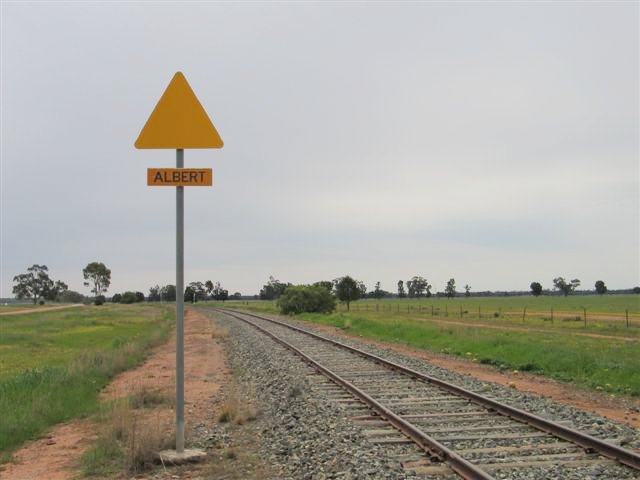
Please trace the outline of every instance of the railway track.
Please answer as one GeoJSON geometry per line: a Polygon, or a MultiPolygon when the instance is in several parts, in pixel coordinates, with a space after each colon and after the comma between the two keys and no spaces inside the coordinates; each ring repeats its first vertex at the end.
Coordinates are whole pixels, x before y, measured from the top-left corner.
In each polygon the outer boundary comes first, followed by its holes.
{"type": "Polygon", "coordinates": [[[249,324],[298,355],[323,376],[316,379],[314,386],[348,408],[354,421],[361,424],[370,441],[382,444],[400,461],[405,469],[428,478],[457,478],[483,480],[497,478],[559,478],[556,473],[545,475],[545,470],[557,472],[560,465],[566,472],[586,467],[605,475],[592,478],[640,478],[640,454],[576,430],[564,424],[551,421],[507,405],[473,391],[467,390],[293,325],[260,315],[224,309],[214,309],[249,324]],[[623,477],[607,476],[607,469],[620,464],[628,466],[623,477]],[[535,472],[535,477],[528,477],[528,472],[535,472]]]}

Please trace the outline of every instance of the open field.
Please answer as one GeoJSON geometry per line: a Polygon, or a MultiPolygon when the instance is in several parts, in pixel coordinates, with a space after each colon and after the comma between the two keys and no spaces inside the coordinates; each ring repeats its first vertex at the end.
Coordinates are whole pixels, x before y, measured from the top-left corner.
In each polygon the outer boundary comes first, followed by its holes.
{"type": "Polygon", "coordinates": [[[36,437],[51,425],[92,411],[97,407],[98,393],[114,375],[140,362],[151,346],[157,344],[169,334],[174,312],[165,306],[149,305],[124,306],[116,305],[87,307],[0,317],[0,416],[4,417],[0,425],[0,451],[7,453],[27,440],[36,437]]]}
{"type": "MultiPolygon", "coordinates": [[[[624,324],[607,321],[587,322],[586,329],[582,321],[557,321],[553,323],[533,317],[514,319],[509,316],[482,318],[482,323],[468,315],[447,317],[443,315],[431,317],[427,301],[369,301],[352,303],[351,312],[340,311],[331,315],[305,314],[295,317],[302,320],[333,326],[363,337],[409,345],[413,347],[465,357],[478,362],[494,365],[502,369],[528,371],[543,374],[554,378],[614,394],[640,395],[640,322],[634,321],[628,329],[624,324]],[[455,320],[455,324],[442,323],[448,320],[455,320]]],[[[470,302],[476,300],[489,310],[516,308],[529,298],[506,298],[504,306],[500,304],[502,298],[437,300],[439,305],[455,311],[462,305],[463,311],[470,308],[470,302]]],[[[637,296],[610,297],[588,297],[589,305],[596,311],[607,311],[617,313],[614,307],[625,310],[636,303],[637,296]]],[[[225,307],[277,313],[275,302],[225,302],[225,307]]],[[[566,311],[581,298],[572,298],[563,305],[564,297],[551,297],[544,306],[559,305],[566,311]]]]}

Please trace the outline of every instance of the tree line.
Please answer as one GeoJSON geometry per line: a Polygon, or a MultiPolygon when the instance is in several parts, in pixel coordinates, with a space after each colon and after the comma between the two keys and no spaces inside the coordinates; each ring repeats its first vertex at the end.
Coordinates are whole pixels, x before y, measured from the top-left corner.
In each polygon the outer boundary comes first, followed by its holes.
{"type": "MultiPolygon", "coordinates": [[[[13,280],[14,284],[12,290],[17,299],[28,299],[35,305],[39,303],[43,305],[46,300],[69,303],[77,303],[85,301],[85,296],[78,292],[69,290],[67,284],[61,280],[54,281],[49,275],[49,270],[47,266],[34,264],[25,273],[14,276],[13,280]]],[[[111,279],[111,272],[102,262],[90,262],[82,271],[85,286],[91,287],[90,291],[95,295],[94,301],[97,305],[104,303],[103,293],[107,292],[111,279]]]]}
{"type": "MultiPolygon", "coordinates": [[[[432,296],[432,286],[426,278],[417,275],[408,280],[397,280],[397,294],[383,290],[379,281],[375,285],[372,291],[368,291],[364,283],[347,275],[333,280],[318,281],[309,286],[322,288],[335,298],[349,306],[351,302],[363,298],[428,298],[432,296]]],[[[25,273],[17,275],[13,278],[15,284],[12,290],[17,299],[30,299],[34,304],[55,301],[69,303],[79,303],[85,301],[85,296],[78,292],[69,290],[65,282],[50,278],[47,265],[33,264],[25,273]]],[[[208,280],[204,282],[196,281],[188,284],[184,292],[185,301],[195,302],[207,300],[228,301],[241,299],[240,291],[231,294],[219,283],[208,280]]],[[[111,270],[100,262],[91,262],[82,271],[84,283],[94,295],[93,301],[97,305],[103,304],[106,300],[104,296],[111,283],[111,270]]],[[[581,282],[576,278],[569,281],[557,276],[553,281],[553,290],[545,290],[540,282],[535,281],[530,284],[530,293],[535,296],[546,294],[560,294],[567,296],[575,293],[581,282]]],[[[277,300],[294,284],[282,282],[270,276],[257,297],[263,300],[277,300]]],[[[150,287],[146,301],[176,301],[176,285],[155,286],[150,287]]],[[[145,301],[145,295],[141,292],[126,291],[114,294],[111,299],[113,303],[133,303],[145,301]]],[[[435,293],[437,297],[453,298],[459,295],[454,278],[450,278],[446,283],[443,290],[435,293]]],[[[596,294],[603,295],[609,291],[603,280],[597,280],[594,286],[596,294]]],[[[467,284],[464,287],[464,296],[471,297],[471,286],[467,284]]],[[[631,293],[640,293],[640,287],[633,287],[631,293]]]]}

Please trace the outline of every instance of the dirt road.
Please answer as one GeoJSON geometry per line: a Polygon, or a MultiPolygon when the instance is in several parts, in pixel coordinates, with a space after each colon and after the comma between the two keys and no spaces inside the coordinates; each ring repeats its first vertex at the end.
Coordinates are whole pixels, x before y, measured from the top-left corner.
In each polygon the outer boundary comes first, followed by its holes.
{"type": "Polygon", "coordinates": [[[65,309],[79,307],[83,307],[83,304],[72,304],[68,305],[49,307],[45,307],[25,309],[18,309],[6,311],[0,311],[0,316],[15,315],[19,315],[32,313],[43,312],[65,309]]]}

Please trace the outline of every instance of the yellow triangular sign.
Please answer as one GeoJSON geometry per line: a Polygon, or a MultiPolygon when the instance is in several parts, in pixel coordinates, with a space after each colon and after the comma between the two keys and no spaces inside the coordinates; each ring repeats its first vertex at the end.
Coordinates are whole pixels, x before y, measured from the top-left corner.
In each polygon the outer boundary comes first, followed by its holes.
{"type": "Polygon", "coordinates": [[[219,148],[223,147],[223,142],[210,119],[181,72],[177,72],[172,79],[147,121],[135,143],[135,147],[141,149],[162,149],[167,148],[174,149],[197,148],[219,148]]]}

